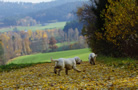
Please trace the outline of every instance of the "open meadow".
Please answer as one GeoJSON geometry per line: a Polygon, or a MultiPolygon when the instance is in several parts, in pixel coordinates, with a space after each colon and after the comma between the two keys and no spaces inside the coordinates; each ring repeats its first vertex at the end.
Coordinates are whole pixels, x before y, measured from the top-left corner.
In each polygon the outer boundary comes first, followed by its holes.
{"type": "Polygon", "coordinates": [[[35,54],[23,56],[15,58],[8,62],[8,63],[21,64],[33,63],[46,62],[52,62],[50,60],[51,56],[53,59],[64,58],[72,58],[76,56],[80,57],[83,61],[87,61],[88,60],[88,56],[90,52],[91,51],[87,48],[85,49],[78,49],[74,50],[62,51],[58,52],[44,53],[35,54]]]}
{"type": "MultiPolygon", "coordinates": [[[[56,28],[57,29],[63,29],[66,23],[67,22],[57,22],[55,23],[51,23],[47,25],[43,26],[42,25],[30,26],[16,26],[17,30],[21,31],[22,30],[30,30],[34,31],[39,30],[52,29],[56,28]]],[[[8,27],[6,28],[0,28],[0,32],[14,31],[12,30],[16,27],[8,27]]]]}
{"type": "MultiPolygon", "coordinates": [[[[42,53],[31,55],[23,56],[15,58],[14,60],[9,63],[15,63],[8,68],[12,70],[4,71],[0,72],[0,89],[9,89],[32,90],[37,89],[56,90],[85,90],[100,89],[104,90],[113,89],[123,89],[136,90],[138,86],[138,83],[137,66],[133,64],[137,62],[134,60],[127,58],[115,58],[100,56],[97,57],[96,65],[91,65],[88,61],[88,56],[90,52],[89,48],[84,49],[72,50],[57,52],[46,53],[42,53]],[[50,57],[53,57],[54,59],[59,58],[63,58],[76,57],[74,56],[78,56],[83,60],[82,64],[78,65],[77,64],[77,68],[82,71],[81,72],[77,72],[73,70],[69,70],[69,75],[65,75],[65,70],[61,70],[61,76],[56,75],[53,70],[54,70],[54,62],[50,63],[50,57]],[[28,63],[37,63],[26,67],[22,68],[21,64],[23,64],[23,62],[25,66],[28,63]],[[20,66],[13,65],[16,64],[20,66]],[[39,63],[39,62],[43,62],[44,63],[39,63]]],[[[7,68],[9,64],[8,63],[7,68]]]]}

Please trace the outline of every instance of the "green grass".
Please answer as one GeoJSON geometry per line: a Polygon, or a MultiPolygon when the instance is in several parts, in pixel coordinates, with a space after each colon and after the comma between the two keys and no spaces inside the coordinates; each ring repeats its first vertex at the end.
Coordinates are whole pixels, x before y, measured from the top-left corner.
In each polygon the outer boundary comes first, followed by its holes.
{"type": "Polygon", "coordinates": [[[0,66],[0,72],[7,71],[16,70],[14,69],[19,69],[32,66],[38,64],[44,63],[47,62],[45,63],[51,62],[50,60],[51,56],[53,59],[64,58],[72,58],[76,56],[78,56],[84,61],[88,61],[88,56],[90,52],[91,51],[87,48],[83,49],[72,50],[64,51],[57,52],[45,53],[40,53],[31,55],[21,56],[13,59],[6,65],[4,65],[0,66]]]}
{"type": "MultiPolygon", "coordinates": [[[[46,53],[41,53],[30,55],[22,56],[15,58],[12,60],[6,65],[0,66],[0,72],[3,71],[8,71],[16,69],[18,69],[22,68],[27,67],[41,63],[50,62],[51,62],[50,60],[51,56],[53,59],[64,58],[72,58],[76,56],[78,56],[84,61],[88,61],[88,57],[91,52],[90,49],[86,48],[84,49],[71,50],[65,51],[56,52],[46,53]]],[[[106,56],[98,55],[97,60],[95,61],[102,63],[107,64],[105,65],[116,67],[120,67],[126,69],[131,69],[136,70],[137,68],[138,61],[134,59],[130,58],[115,58],[106,56]]]]}
{"type": "Polygon", "coordinates": [[[135,59],[130,58],[126,57],[125,58],[121,57],[123,58],[119,57],[121,58],[117,58],[106,56],[100,55],[97,57],[97,61],[98,61],[105,64],[109,66],[118,67],[119,67],[127,69],[134,69],[134,71],[137,67],[138,61],[135,59]]]}
{"type": "Polygon", "coordinates": [[[75,42],[74,40],[73,42],[68,42],[70,43],[67,42],[59,43],[55,44],[59,47],[62,47],[64,45],[74,44],[75,42]]]}
{"type": "Polygon", "coordinates": [[[7,65],[1,65],[0,68],[0,72],[5,71],[9,71],[17,69],[19,69],[32,66],[36,64],[9,64],[7,65]]]}
{"type": "Polygon", "coordinates": [[[45,53],[41,53],[37,54],[29,55],[18,57],[12,60],[10,63],[17,64],[24,64],[33,63],[46,62],[50,62],[50,58],[52,57],[53,59],[64,58],[72,58],[76,56],[78,56],[84,61],[88,61],[88,58],[90,51],[87,47],[87,49],[81,49],[73,50],[63,51],[57,52],[45,53]]]}
{"type": "Polygon", "coordinates": [[[69,49],[69,45],[71,44],[75,44],[77,42],[73,41],[72,42],[68,42],[58,43],[55,44],[58,46],[57,51],[63,51],[63,47],[65,50],[69,49]]]}
{"type": "MultiPolygon", "coordinates": [[[[54,23],[51,23],[45,26],[40,25],[32,26],[18,26],[16,27],[19,31],[24,30],[30,30],[34,31],[39,30],[51,29],[55,28],[59,29],[63,29],[66,23],[67,22],[58,22],[54,23]]],[[[2,28],[1,27],[0,32],[4,32],[11,31],[14,29],[12,28],[8,27],[6,28],[2,28]]]]}

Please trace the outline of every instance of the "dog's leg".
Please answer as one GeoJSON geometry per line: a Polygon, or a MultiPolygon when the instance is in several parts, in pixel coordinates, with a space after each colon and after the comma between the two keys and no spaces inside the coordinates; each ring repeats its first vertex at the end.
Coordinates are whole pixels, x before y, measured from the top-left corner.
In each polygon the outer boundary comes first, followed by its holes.
{"type": "Polygon", "coordinates": [[[68,69],[65,69],[66,75],[68,75],[68,69]]]}
{"type": "Polygon", "coordinates": [[[54,69],[54,73],[57,74],[57,71],[55,66],[54,69]]]}
{"type": "Polygon", "coordinates": [[[61,67],[58,72],[59,77],[60,75],[60,73],[62,69],[61,67]]]}
{"type": "Polygon", "coordinates": [[[93,65],[95,65],[95,57],[93,60],[93,65]]]}
{"type": "Polygon", "coordinates": [[[91,58],[90,63],[92,66],[92,60],[91,58]]]}
{"type": "Polygon", "coordinates": [[[76,68],[76,66],[73,66],[73,69],[78,72],[82,72],[76,68]]]}

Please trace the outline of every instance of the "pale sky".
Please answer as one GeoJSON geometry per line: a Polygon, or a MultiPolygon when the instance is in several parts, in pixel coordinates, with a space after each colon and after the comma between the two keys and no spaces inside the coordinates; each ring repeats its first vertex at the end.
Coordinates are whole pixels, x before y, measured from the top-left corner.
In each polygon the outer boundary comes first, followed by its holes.
{"type": "Polygon", "coordinates": [[[45,2],[54,1],[52,0],[0,0],[1,1],[3,1],[8,2],[6,1],[11,2],[30,2],[34,3],[45,2]]]}

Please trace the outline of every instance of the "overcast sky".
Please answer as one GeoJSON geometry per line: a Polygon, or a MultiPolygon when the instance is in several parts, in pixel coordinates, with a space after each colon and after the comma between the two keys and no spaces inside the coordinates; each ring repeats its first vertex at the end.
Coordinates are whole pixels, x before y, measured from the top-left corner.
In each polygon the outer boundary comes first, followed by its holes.
{"type": "Polygon", "coordinates": [[[54,1],[52,0],[0,0],[0,1],[4,1],[13,2],[30,2],[34,3],[45,2],[54,1]]]}

